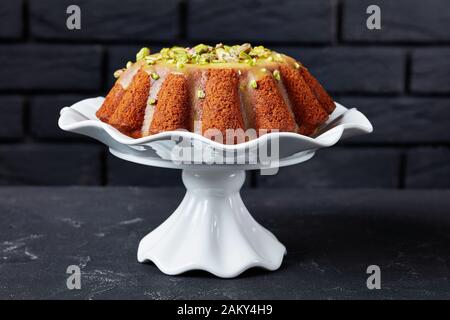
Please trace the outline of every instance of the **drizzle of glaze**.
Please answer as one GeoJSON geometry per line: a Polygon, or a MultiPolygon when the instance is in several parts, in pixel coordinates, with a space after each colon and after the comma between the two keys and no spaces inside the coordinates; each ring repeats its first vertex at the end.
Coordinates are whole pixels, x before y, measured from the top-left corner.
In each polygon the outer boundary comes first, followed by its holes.
{"type": "Polygon", "coordinates": [[[170,72],[169,68],[162,66],[155,66],[150,68],[145,66],[144,70],[149,74],[150,82],[150,88],[147,100],[147,104],[143,124],[141,130],[142,136],[146,136],[149,134],[149,130],[152,122],[155,109],[157,106],[157,97],[163,83],[170,72]],[[157,73],[159,77],[158,79],[153,79],[151,76],[152,73],[157,73]],[[155,103],[151,103],[152,99],[155,103]]]}
{"type": "Polygon", "coordinates": [[[199,97],[199,91],[204,93],[208,76],[208,71],[203,69],[201,70],[194,70],[189,73],[190,86],[189,89],[189,97],[190,105],[192,106],[191,111],[191,116],[192,122],[191,126],[192,130],[196,133],[201,134],[202,130],[200,123],[202,119],[203,107],[204,101],[204,97],[199,97]]]}
{"type": "MultiPolygon", "coordinates": [[[[290,100],[285,86],[282,79],[276,81],[277,85],[278,88],[280,92],[287,107],[289,112],[291,115],[293,119],[295,119],[295,115],[292,108],[292,104],[290,100]]],[[[297,132],[299,128],[297,123],[295,123],[295,131],[297,132]]]]}
{"type": "Polygon", "coordinates": [[[143,62],[136,62],[131,66],[124,71],[121,75],[117,81],[123,88],[125,90],[127,89],[136,74],[143,65],[143,62]]]}
{"type": "Polygon", "coordinates": [[[244,71],[240,70],[239,83],[239,91],[238,89],[240,100],[240,107],[243,117],[245,129],[252,128],[254,127],[254,112],[251,107],[250,100],[250,95],[248,85],[249,81],[254,79],[251,72],[247,70],[244,71]]]}
{"type": "MultiPolygon", "coordinates": [[[[285,55],[281,55],[281,60],[276,62],[272,61],[259,62],[255,67],[240,63],[226,63],[202,65],[186,65],[182,68],[177,68],[175,65],[167,63],[157,63],[153,65],[147,65],[141,61],[133,64],[122,73],[118,81],[125,90],[129,86],[133,78],[140,68],[148,73],[150,80],[150,87],[141,132],[142,136],[147,136],[153,120],[153,116],[158,104],[157,98],[162,85],[169,74],[173,73],[182,74],[189,78],[189,99],[191,107],[191,127],[194,133],[201,133],[201,127],[197,123],[202,120],[202,111],[204,99],[197,96],[200,89],[204,92],[208,76],[208,70],[216,68],[228,68],[235,69],[238,74],[239,80],[238,84],[239,100],[239,105],[244,123],[244,129],[254,128],[255,124],[254,113],[251,102],[251,89],[248,84],[252,81],[257,81],[266,76],[273,73],[278,67],[280,63],[286,63],[294,68],[295,60],[285,55]],[[151,75],[156,72],[159,77],[155,80],[151,75]]],[[[292,107],[282,80],[276,82],[290,113],[293,115],[292,107]]]]}

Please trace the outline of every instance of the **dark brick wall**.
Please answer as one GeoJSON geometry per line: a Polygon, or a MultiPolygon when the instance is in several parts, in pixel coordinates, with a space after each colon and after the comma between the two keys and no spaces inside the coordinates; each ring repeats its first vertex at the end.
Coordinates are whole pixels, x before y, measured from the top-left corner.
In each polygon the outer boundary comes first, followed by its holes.
{"type": "Polygon", "coordinates": [[[238,1],[214,0],[7,0],[0,7],[0,63],[2,70],[0,81],[0,185],[123,185],[174,186],[180,184],[180,172],[167,169],[149,168],[127,163],[110,155],[105,147],[91,140],[61,131],[56,125],[60,108],[83,98],[105,94],[113,82],[112,72],[134,58],[136,51],[144,44],[155,50],[172,44],[190,45],[199,42],[248,42],[259,43],[294,56],[307,65],[338,101],[349,107],[357,107],[369,116],[375,127],[375,133],[345,141],[336,147],[318,152],[315,158],[305,164],[281,169],[277,176],[260,176],[255,171],[247,182],[247,187],[281,187],[291,185],[301,188],[450,188],[450,32],[450,4],[448,0],[280,0],[244,0],[238,1]],[[72,4],[81,6],[82,29],[71,31],[66,28],[66,7],[72,4]],[[366,7],[375,3],[381,7],[382,30],[366,29],[366,7]]]}

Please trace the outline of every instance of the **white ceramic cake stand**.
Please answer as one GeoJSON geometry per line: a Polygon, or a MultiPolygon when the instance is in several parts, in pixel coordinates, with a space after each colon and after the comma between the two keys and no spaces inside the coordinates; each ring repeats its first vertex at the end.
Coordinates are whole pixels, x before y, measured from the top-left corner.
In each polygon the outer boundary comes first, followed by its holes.
{"type": "Polygon", "coordinates": [[[153,261],[163,273],[173,275],[196,269],[205,270],[217,276],[225,278],[234,277],[251,267],[260,267],[270,270],[278,269],[287,250],[276,238],[273,234],[255,221],[246,208],[239,193],[245,179],[245,170],[261,169],[262,174],[274,174],[279,167],[297,164],[312,158],[317,149],[334,145],[339,139],[347,137],[372,132],[372,126],[366,117],[355,109],[348,109],[336,103],[336,109],[317,136],[312,138],[293,133],[272,133],[264,135],[257,139],[239,145],[225,145],[212,141],[194,133],[178,131],[162,133],[138,139],[133,139],[97,119],[95,113],[103,101],[101,97],[81,101],[71,106],[62,109],[58,124],[64,130],[74,132],[92,137],[107,145],[112,154],[125,160],[145,165],[183,170],[182,177],[187,192],[180,205],[166,221],[142,239],[139,245],[137,257],[139,262],[153,261]],[[203,150],[203,157],[194,161],[180,161],[180,150],[196,151],[203,150]],[[267,149],[274,150],[271,157],[267,159],[262,151],[267,149]]]}

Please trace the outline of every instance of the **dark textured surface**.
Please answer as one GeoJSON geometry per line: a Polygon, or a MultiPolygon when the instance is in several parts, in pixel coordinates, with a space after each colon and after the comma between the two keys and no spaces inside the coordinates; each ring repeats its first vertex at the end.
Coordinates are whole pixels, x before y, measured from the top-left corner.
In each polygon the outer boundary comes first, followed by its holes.
{"type": "Polygon", "coordinates": [[[418,0],[379,0],[375,1],[369,0],[343,0],[343,13],[342,38],[346,41],[371,42],[413,42],[424,43],[436,41],[450,41],[450,35],[448,31],[450,28],[450,11],[448,7],[449,4],[447,0],[430,0],[426,1],[418,0]],[[369,5],[379,5],[381,13],[381,30],[370,30],[365,27],[367,18],[366,10],[369,5]]]}
{"type": "Polygon", "coordinates": [[[213,6],[209,0],[190,0],[188,7],[188,38],[196,40],[212,40],[221,39],[225,41],[234,41],[239,40],[281,42],[285,41],[298,42],[325,43],[332,41],[334,28],[333,2],[328,0],[317,0],[295,1],[283,0],[279,1],[263,0],[247,0],[239,1],[215,0],[213,6]]]}
{"type": "Polygon", "coordinates": [[[418,49],[414,51],[412,55],[411,90],[418,93],[437,93],[441,94],[446,93],[450,93],[450,49],[443,49],[436,48],[432,49],[418,49]]]}
{"type": "Polygon", "coordinates": [[[263,187],[284,187],[288,186],[292,187],[311,188],[396,188],[400,184],[398,179],[400,164],[400,151],[391,149],[371,149],[359,148],[355,149],[337,148],[333,150],[321,150],[315,155],[313,159],[299,165],[292,166],[281,168],[277,175],[273,176],[257,175],[258,186],[263,187]]]}
{"type": "Polygon", "coordinates": [[[178,0],[127,0],[126,4],[122,1],[98,0],[41,0],[37,1],[30,1],[30,25],[31,33],[34,37],[46,39],[72,39],[95,40],[138,40],[143,41],[169,39],[176,37],[178,33],[178,0]],[[73,31],[66,28],[66,8],[71,5],[78,5],[81,10],[82,20],[81,30],[73,31]]]}
{"type": "Polygon", "coordinates": [[[0,210],[2,217],[0,228],[0,298],[17,299],[69,298],[92,299],[123,298],[150,299],[284,299],[291,299],[414,298],[419,299],[450,298],[449,268],[450,258],[450,191],[399,191],[365,190],[303,191],[291,189],[243,191],[244,200],[255,218],[275,234],[287,247],[288,253],[280,270],[272,272],[256,269],[248,271],[237,279],[221,280],[203,272],[192,272],[179,276],[165,276],[152,264],[139,264],[136,260],[136,251],[139,240],[158,225],[175,209],[184,194],[181,189],[162,190],[135,188],[22,188],[0,188],[0,210]],[[67,290],[66,285],[66,268],[73,264],[81,266],[81,290],[67,290]],[[366,267],[373,264],[381,267],[381,290],[367,290],[366,285],[366,267]]]}

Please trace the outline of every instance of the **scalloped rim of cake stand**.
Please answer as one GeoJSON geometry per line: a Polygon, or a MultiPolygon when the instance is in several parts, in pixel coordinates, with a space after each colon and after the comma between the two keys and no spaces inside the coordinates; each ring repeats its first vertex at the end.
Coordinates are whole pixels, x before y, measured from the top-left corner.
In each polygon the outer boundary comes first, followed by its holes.
{"type": "Polygon", "coordinates": [[[370,133],[374,130],[368,119],[359,111],[355,108],[349,109],[336,102],[336,109],[330,116],[329,120],[321,127],[318,134],[314,137],[305,136],[297,133],[287,132],[272,132],[261,136],[248,142],[232,145],[227,145],[213,141],[196,133],[185,131],[168,131],[136,139],[127,136],[108,124],[101,121],[96,117],[95,113],[103,102],[104,97],[98,97],[83,100],[61,110],[58,122],[60,128],[66,131],[74,132],[87,135],[84,131],[88,128],[102,130],[112,141],[114,146],[121,145],[132,147],[153,145],[151,143],[169,141],[175,139],[189,139],[192,141],[201,143],[216,150],[235,151],[250,150],[262,145],[269,143],[274,139],[278,139],[282,143],[299,144],[299,150],[291,154],[307,150],[329,147],[338,142],[341,138],[345,138],[356,135],[370,133]]]}

